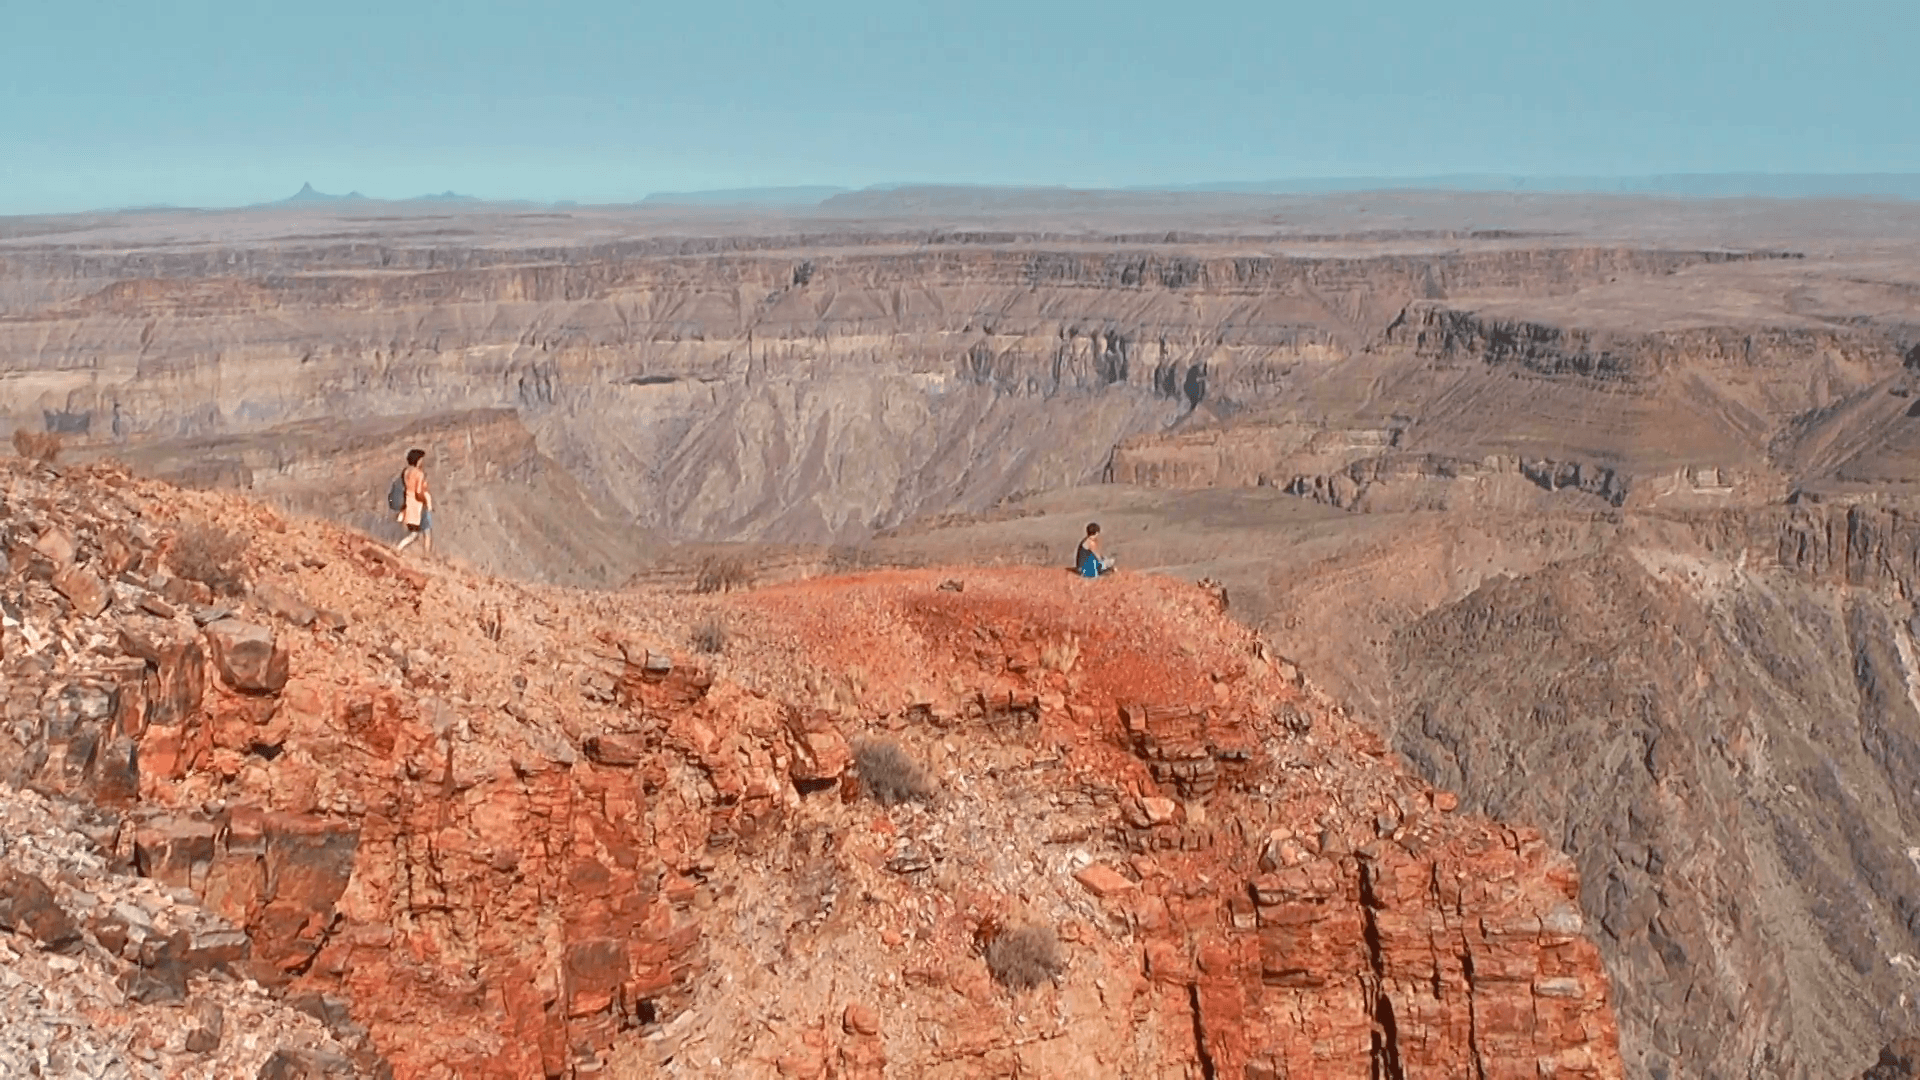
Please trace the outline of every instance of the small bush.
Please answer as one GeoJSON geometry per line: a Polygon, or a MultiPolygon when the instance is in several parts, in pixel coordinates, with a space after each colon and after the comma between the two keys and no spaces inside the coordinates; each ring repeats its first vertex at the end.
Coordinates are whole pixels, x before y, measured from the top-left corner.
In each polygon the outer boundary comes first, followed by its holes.
{"type": "Polygon", "coordinates": [[[62,450],[63,443],[59,434],[49,433],[36,433],[23,428],[16,428],[12,436],[12,444],[21,457],[38,463],[51,464],[56,462],[62,450]]]}
{"type": "Polygon", "coordinates": [[[1064,639],[1050,641],[1042,647],[1039,658],[1043,670],[1070,673],[1076,666],[1080,651],[1080,644],[1076,636],[1068,635],[1064,639]]]}
{"type": "Polygon", "coordinates": [[[864,740],[855,747],[855,763],[862,786],[876,801],[889,806],[910,801],[925,801],[931,799],[935,791],[935,785],[924,769],[897,744],[888,740],[864,740]]]}
{"type": "Polygon", "coordinates": [[[986,962],[994,978],[1012,990],[1022,991],[1052,980],[1064,967],[1064,958],[1058,937],[1052,928],[1034,925],[1022,925],[999,933],[987,943],[985,951],[986,962]]]}
{"type": "Polygon", "coordinates": [[[743,558],[736,556],[708,556],[701,561],[696,574],[695,591],[701,593],[712,593],[747,587],[752,583],[753,575],[743,558]]]}
{"type": "Polygon", "coordinates": [[[727,627],[718,618],[710,618],[697,625],[693,632],[693,643],[698,652],[709,654],[719,654],[724,651],[728,638],[727,627]]]}
{"type": "Polygon", "coordinates": [[[231,530],[204,524],[196,524],[187,527],[180,532],[169,554],[169,562],[181,577],[204,584],[218,594],[237,595],[245,591],[245,569],[244,556],[248,543],[244,536],[231,530]]]}

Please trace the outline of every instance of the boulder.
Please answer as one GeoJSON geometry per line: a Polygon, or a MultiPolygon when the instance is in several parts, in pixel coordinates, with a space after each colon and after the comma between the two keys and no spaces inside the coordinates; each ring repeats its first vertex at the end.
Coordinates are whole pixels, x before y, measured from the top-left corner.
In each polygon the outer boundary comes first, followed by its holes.
{"type": "Polygon", "coordinates": [[[54,574],[52,581],[53,587],[71,602],[77,614],[87,618],[96,617],[105,611],[112,599],[107,584],[89,569],[79,566],[68,566],[54,574]]]}
{"type": "Polygon", "coordinates": [[[89,923],[89,929],[97,942],[110,956],[121,956],[128,943],[130,926],[127,921],[114,912],[97,912],[89,923]]]}
{"type": "Polygon", "coordinates": [[[134,551],[127,541],[119,536],[110,534],[99,538],[97,546],[98,550],[93,562],[96,567],[105,577],[112,578],[117,577],[126,572],[133,564],[136,557],[134,551]]]}
{"type": "Polygon", "coordinates": [[[1110,867],[1099,863],[1093,863],[1083,868],[1074,875],[1076,881],[1098,898],[1106,898],[1137,889],[1136,884],[1110,867]]]}
{"type": "Polygon", "coordinates": [[[195,604],[190,610],[190,615],[196,624],[203,627],[234,616],[236,612],[232,606],[221,604],[195,604]]]}
{"type": "Polygon", "coordinates": [[[169,576],[153,579],[153,588],[171,603],[182,606],[212,602],[212,591],[203,584],[182,578],[169,576]]]}
{"type": "Polygon", "coordinates": [[[790,771],[791,778],[801,790],[814,790],[833,784],[852,764],[852,752],[847,742],[834,725],[830,714],[816,710],[806,714],[793,713],[788,720],[788,735],[792,753],[790,771]]]}
{"type": "Polygon", "coordinates": [[[185,1047],[189,1052],[199,1054],[209,1053],[219,1048],[224,1032],[224,1011],[218,1003],[208,1001],[194,1003],[190,1011],[194,1025],[186,1034],[185,1047]]]}
{"type": "Polygon", "coordinates": [[[289,676],[289,660],[285,644],[268,628],[231,618],[225,618],[209,624],[204,630],[216,665],[224,681],[234,689],[248,693],[278,693],[285,685],[289,676]]]}
{"type": "Polygon", "coordinates": [[[269,613],[298,627],[306,627],[314,623],[318,615],[317,610],[303,600],[288,587],[270,581],[259,584],[254,591],[254,597],[269,613]]]}
{"type": "Polygon", "coordinates": [[[1146,820],[1151,826],[1174,822],[1177,812],[1177,804],[1171,799],[1160,797],[1144,797],[1139,801],[1146,820]]]}
{"type": "Polygon", "coordinates": [[[164,964],[154,967],[132,967],[116,979],[122,993],[131,1001],[145,1005],[176,1004],[185,1001],[187,993],[187,973],[177,965],[164,964]]]}
{"type": "Polygon", "coordinates": [[[72,564],[76,556],[76,546],[72,536],[65,531],[56,527],[47,529],[32,545],[32,549],[49,560],[57,568],[64,568],[72,564]]]}
{"type": "Polygon", "coordinates": [[[123,735],[113,735],[98,742],[88,770],[89,789],[94,800],[102,806],[128,806],[137,801],[139,794],[139,745],[133,738],[123,735]]]}
{"type": "Polygon", "coordinates": [[[149,820],[135,827],[133,834],[133,862],[141,875],[173,887],[194,888],[203,884],[209,867],[215,856],[219,829],[213,822],[188,818],[161,817],[149,820]]]}
{"type": "Polygon", "coordinates": [[[872,1007],[856,1002],[848,1004],[843,1013],[843,1029],[850,1034],[873,1036],[879,1033],[879,1016],[872,1007]]]}
{"type": "Polygon", "coordinates": [[[141,610],[156,617],[169,620],[176,618],[178,611],[158,596],[152,595],[147,595],[140,599],[139,606],[141,610]]]}
{"type": "Polygon", "coordinates": [[[205,692],[205,653],[196,637],[176,624],[149,620],[131,620],[120,627],[120,647],[129,655],[146,661],[144,723],[165,726],[182,724],[199,710],[205,692]]]}
{"type": "Polygon", "coordinates": [[[360,837],[353,823],[311,815],[280,813],[242,814],[236,809],[230,829],[258,829],[262,844],[260,893],[255,900],[257,915],[251,922],[251,957],[264,963],[268,971],[292,971],[308,962],[320,944],[310,930],[329,924],[351,877],[360,837]]]}
{"type": "Polygon", "coordinates": [[[1862,1074],[1860,1080],[1913,1080],[1920,1077],[1920,1038],[1903,1038],[1883,1048],[1875,1065],[1862,1074]]]}
{"type": "Polygon", "coordinates": [[[78,949],[83,939],[80,929],[68,913],[59,906],[50,887],[40,877],[9,867],[0,867],[0,929],[22,934],[50,950],[64,952],[78,949]]]}
{"type": "Polygon", "coordinates": [[[589,737],[584,743],[583,748],[588,758],[596,764],[621,767],[630,767],[638,764],[646,755],[646,745],[640,737],[610,734],[589,737]]]}
{"type": "Polygon", "coordinates": [[[283,1048],[274,1052],[256,1073],[256,1080],[355,1080],[361,1073],[350,1059],[324,1051],[283,1048]]]}

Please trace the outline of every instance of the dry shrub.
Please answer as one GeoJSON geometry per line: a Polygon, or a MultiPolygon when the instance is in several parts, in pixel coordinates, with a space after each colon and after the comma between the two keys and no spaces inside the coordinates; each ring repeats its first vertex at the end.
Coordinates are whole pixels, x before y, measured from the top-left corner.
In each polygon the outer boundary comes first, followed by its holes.
{"type": "Polygon", "coordinates": [[[186,527],[180,532],[169,554],[169,560],[173,568],[181,577],[204,584],[218,594],[237,595],[245,591],[245,553],[249,542],[244,535],[218,526],[198,523],[186,527]]]}
{"type": "Polygon", "coordinates": [[[695,591],[701,593],[712,593],[747,587],[753,581],[753,575],[745,560],[738,556],[708,556],[701,561],[696,574],[695,591]]]}
{"type": "Polygon", "coordinates": [[[12,443],[19,455],[31,461],[46,464],[52,464],[56,462],[62,450],[63,441],[57,433],[36,433],[23,428],[16,428],[12,436],[12,443]]]}
{"type": "Polygon", "coordinates": [[[935,792],[935,784],[924,768],[910,756],[896,743],[889,740],[863,740],[855,746],[855,763],[862,786],[876,801],[889,806],[905,802],[930,800],[935,792]]]}
{"type": "Polygon", "coordinates": [[[1289,703],[1282,703],[1273,707],[1272,714],[1280,726],[1290,734],[1296,736],[1304,736],[1310,733],[1313,727],[1311,714],[1289,703]]]}
{"type": "Polygon", "coordinates": [[[994,936],[986,945],[985,956],[989,969],[995,979],[1012,990],[1022,991],[1052,980],[1064,967],[1064,956],[1057,936],[1053,928],[1029,924],[1011,928],[994,936]]]}
{"type": "Polygon", "coordinates": [[[1076,665],[1080,651],[1080,645],[1077,636],[1069,634],[1064,639],[1047,642],[1040,651],[1039,661],[1043,670],[1070,673],[1076,665]]]}
{"type": "Polygon", "coordinates": [[[728,631],[724,623],[717,618],[708,618],[694,628],[692,636],[693,644],[697,651],[707,654],[719,654],[723,652],[728,640],[728,631]]]}
{"type": "Polygon", "coordinates": [[[866,544],[841,544],[830,547],[827,555],[826,566],[830,573],[844,573],[860,571],[874,568],[882,564],[882,559],[866,544]]]}

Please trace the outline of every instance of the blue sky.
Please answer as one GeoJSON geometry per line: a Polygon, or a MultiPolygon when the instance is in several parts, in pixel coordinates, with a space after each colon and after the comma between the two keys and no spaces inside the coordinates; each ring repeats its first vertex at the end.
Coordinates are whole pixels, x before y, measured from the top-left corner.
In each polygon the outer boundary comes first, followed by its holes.
{"type": "Polygon", "coordinates": [[[1920,3],[1865,0],[1806,2],[1403,0],[917,3],[912,0],[701,0],[683,3],[392,0],[319,2],[0,0],[0,214],[144,204],[232,205],[283,197],[308,180],[321,190],[401,197],[451,189],[487,197],[624,201],[662,189],[937,180],[1111,186],[1320,176],[1479,173],[1626,175],[1661,172],[1920,172],[1920,3]]]}

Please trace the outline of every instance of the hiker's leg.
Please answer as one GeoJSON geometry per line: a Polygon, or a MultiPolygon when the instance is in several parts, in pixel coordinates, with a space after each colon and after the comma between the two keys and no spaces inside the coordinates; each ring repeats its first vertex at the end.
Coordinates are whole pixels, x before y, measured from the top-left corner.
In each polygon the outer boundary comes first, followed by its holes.
{"type": "Polygon", "coordinates": [[[406,534],[398,543],[395,549],[396,551],[403,550],[416,540],[420,534],[410,530],[406,534]]]}
{"type": "Polygon", "coordinates": [[[420,531],[423,538],[423,552],[431,557],[433,546],[433,527],[431,509],[423,510],[420,531]]]}

